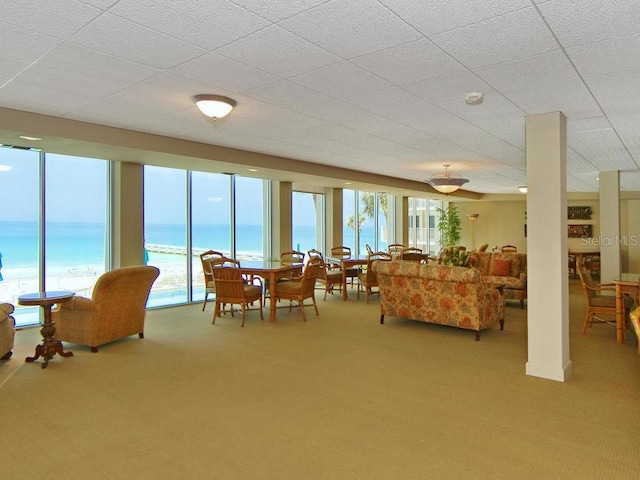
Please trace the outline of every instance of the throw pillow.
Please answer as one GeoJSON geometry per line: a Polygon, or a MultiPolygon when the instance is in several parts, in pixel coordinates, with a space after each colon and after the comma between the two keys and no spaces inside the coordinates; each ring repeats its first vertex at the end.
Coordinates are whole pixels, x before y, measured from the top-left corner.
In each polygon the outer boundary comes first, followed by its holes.
{"type": "Polygon", "coordinates": [[[511,270],[512,260],[496,259],[493,263],[493,268],[489,275],[496,276],[510,276],[511,270]]]}

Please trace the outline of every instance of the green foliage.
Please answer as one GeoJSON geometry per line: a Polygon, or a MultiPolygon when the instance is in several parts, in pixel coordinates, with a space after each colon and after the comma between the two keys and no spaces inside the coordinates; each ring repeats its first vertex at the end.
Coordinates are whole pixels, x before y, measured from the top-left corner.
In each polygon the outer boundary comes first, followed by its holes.
{"type": "Polygon", "coordinates": [[[449,204],[449,206],[445,209],[437,207],[436,210],[440,216],[437,228],[440,234],[440,246],[445,247],[445,246],[456,245],[459,243],[461,236],[460,234],[461,230],[461,221],[457,206],[449,204]]]}
{"type": "MultiPolygon", "coordinates": [[[[366,222],[367,218],[373,218],[375,215],[375,194],[371,192],[360,192],[360,198],[362,205],[362,209],[359,216],[358,232],[361,233],[362,225],[366,222]]],[[[385,217],[388,226],[388,194],[379,194],[378,198],[380,209],[385,217]]],[[[355,220],[354,215],[349,215],[346,221],[346,225],[355,231],[355,220]]]]}

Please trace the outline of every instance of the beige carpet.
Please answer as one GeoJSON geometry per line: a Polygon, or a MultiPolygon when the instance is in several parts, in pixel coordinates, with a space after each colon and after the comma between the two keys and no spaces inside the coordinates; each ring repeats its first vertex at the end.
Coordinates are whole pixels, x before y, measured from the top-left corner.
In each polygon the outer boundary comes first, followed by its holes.
{"type": "Polygon", "coordinates": [[[319,302],[319,318],[309,310],[306,324],[298,311],[279,310],[276,324],[260,321],[257,312],[249,313],[245,327],[227,315],[211,326],[212,306],[202,313],[200,305],[150,311],[144,340],[133,337],[101,348],[96,355],[83,346],[69,344],[73,358],[54,358],[47,369],[23,361],[39,340],[38,329],[18,331],[14,358],[0,364],[0,408],[5,442],[0,452],[1,478],[134,479],[575,479],[638,479],[640,468],[640,365],[633,330],[625,346],[615,344],[615,328],[604,325],[594,326],[587,336],[580,333],[583,318],[582,299],[572,284],[571,353],[574,375],[570,382],[562,383],[526,376],[526,313],[514,303],[508,305],[505,332],[495,328],[483,332],[481,342],[475,342],[473,332],[393,318],[379,326],[379,300],[367,306],[363,300],[343,302],[338,296],[319,302]]]}

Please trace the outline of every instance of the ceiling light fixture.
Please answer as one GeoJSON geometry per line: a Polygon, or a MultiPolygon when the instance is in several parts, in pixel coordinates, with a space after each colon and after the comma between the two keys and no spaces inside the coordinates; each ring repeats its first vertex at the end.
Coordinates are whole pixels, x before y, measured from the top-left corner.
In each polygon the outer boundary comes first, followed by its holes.
{"type": "Polygon", "coordinates": [[[431,179],[425,181],[429,184],[436,190],[441,193],[448,194],[457,191],[461,186],[470,180],[457,176],[452,176],[448,171],[449,164],[444,164],[445,170],[444,174],[440,175],[432,175],[431,179]]]}
{"type": "Polygon", "coordinates": [[[43,138],[37,137],[24,135],[20,135],[19,138],[31,141],[41,141],[42,139],[43,138]]]}
{"type": "Polygon", "coordinates": [[[480,92],[470,92],[465,94],[465,102],[470,105],[478,105],[482,103],[484,98],[484,94],[480,92]]]}
{"type": "Polygon", "coordinates": [[[230,98],[218,95],[203,94],[194,96],[193,99],[197,106],[203,114],[215,120],[222,118],[229,114],[233,108],[237,105],[236,101],[230,98]]]}
{"type": "Polygon", "coordinates": [[[526,185],[521,185],[523,186],[518,186],[518,190],[522,193],[527,193],[528,190],[526,185]]]}

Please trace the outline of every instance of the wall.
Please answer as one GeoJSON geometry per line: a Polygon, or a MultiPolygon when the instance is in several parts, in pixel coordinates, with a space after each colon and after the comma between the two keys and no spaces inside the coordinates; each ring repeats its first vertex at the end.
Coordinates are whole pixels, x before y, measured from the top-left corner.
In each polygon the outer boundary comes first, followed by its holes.
{"type": "MultiPolygon", "coordinates": [[[[515,245],[519,252],[526,253],[526,239],[524,235],[524,225],[526,221],[526,196],[511,195],[509,200],[494,199],[465,202],[451,202],[459,208],[462,223],[461,244],[471,248],[470,220],[466,217],[466,213],[480,213],[476,223],[476,246],[488,242],[490,251],[493,247],[508,244],[515,245]]],[[[640,217],[637,213],[640,206],[640,192],[624,192],[621,197],[620,205],[621,227],[621,272],[640,273],[640,217]]],[[[592,249],[599,250],[601,242],[611,240],[601,238],[599,193],[568,193],[568,206],[589,206],[592,210],[591,220],[568,220],[568,225],[585,224],[592,224],[592,235],[590,239],[568,238],[568,249],[592,249]]]]}
{"type": "Polygon", "coordinates": [[[489,244],[488,252],[494,247],[507,244],[516,246],[519,252],[526,253],[526,239],[524,233],[526,203],[524,194],[511,201],[485,201],[463,202],[454,203],[459,209],[462,222],[461,243],[471,249],[471,234],[470,229],[471,221],[466,217],[466,213],[478,213],[479,217],[475,221],[476,226],[475,247],[485,243],[489,244]]]}

